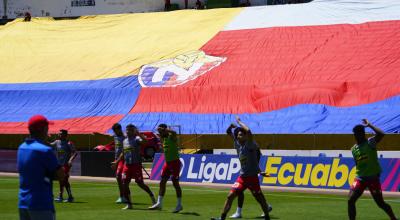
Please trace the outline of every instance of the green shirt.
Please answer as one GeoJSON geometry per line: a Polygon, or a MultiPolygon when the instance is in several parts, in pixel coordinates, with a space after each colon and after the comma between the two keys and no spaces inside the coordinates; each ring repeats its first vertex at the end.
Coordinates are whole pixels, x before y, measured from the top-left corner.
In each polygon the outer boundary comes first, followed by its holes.
{"type": "Polygon", "coordinates": [[[174,161],[175,160],[179,159],[179,154],[178,149],[176,136],[174,137],[170,134],[168,137],[164,138],[163,139],[163,148],[166,162],[174,161]]]}
{"type": "Polygon", "coordinates": [[[354,160],[355,160],[356,164],[356,173],[357,177],[367,177],[379,175],[381,172],[381,168],[378,160],[375,137],[369,139],[365,142],[359,145],[355,145],[351,148],[354,160]]]}

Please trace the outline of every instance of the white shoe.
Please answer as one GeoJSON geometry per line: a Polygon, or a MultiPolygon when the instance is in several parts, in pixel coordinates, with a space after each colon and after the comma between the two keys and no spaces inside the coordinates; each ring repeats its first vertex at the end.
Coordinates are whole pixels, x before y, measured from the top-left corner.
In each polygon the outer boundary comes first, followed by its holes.
{"type": "Polygon", "coordinates": [[[173,213],[177,213],[181,211],[182,209],[183,211],[183,209],[182,205],[177,205],[175,209],[174,208],[173,213]]]}
{"type": "Polygon", "coordinates": [[[235,212],[234,214],[230,216],[230,218],[235,219],[242,218],[242,215],[239,213],[235,212]]]}
{"type": "MultiPolygon", "coordinates": [[[[268,204],[268,212],[271,212],[272,210],[272,206],[268,204]]],[[[265,216],[264,212],[261,216],[261,217],[265,217],[265,216]]]]}
{"type": "Polygon", "coordinates": [[[159,203],[157,203],[153,205],[148,208],[150,210],[161,210],[162,209],[162,205],[159,203]]]}
{"type": "Polygon", "coordinates": [[[121,209],[123,210],[128,210],[133,209],[132,205],[128,205],[125,207],[121,209]]]}

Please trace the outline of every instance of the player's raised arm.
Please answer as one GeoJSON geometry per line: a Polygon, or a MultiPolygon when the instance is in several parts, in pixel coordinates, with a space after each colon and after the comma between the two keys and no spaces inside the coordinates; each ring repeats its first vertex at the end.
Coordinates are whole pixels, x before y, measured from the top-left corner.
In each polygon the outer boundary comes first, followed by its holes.
{"type": "Polygon", "coordinates": [[[166,130],[171,137],[172,138],[175,140],[177,140],[177,135],[176,131],[172,130],[169,126],[166,130]]]}
{"type": "Polygon", "coordinates": [[[231,137],[233,139],[235,139],[234,136],[233,132],[232,134],[232,129],[238,127],[233,123],[231,123],[229,127],[228,127],[226,131],[227,135],[231,137]]]}
{"type": "Polygon", "coordinates": [[[244,129],[249,140],[250,141],[254,140],[253,139],[253,136],[250,129],[247,125],[242,122],[239,116],[236,116],[236,120],[240,127],[244,129]]]}
{"type": "Polygon", "coordinates": [[[381,129],[371,124],[367,119],[363,119],[363,124],[365,127],[369,127],[370,128],[375,132],[375,136],[372,138],[374,138],[376,143],[380,142],[384,136],[385,134],[381,129]]]}
{"type": "Polygon", "coordinates": [[[138,142],[140,145],[144,144],[148,141],[147,140],[146,136],[142,133],[140,133],[140,132],[137,128],[136,131],[136,135],[141,138],[140,139],[138,142]]]}

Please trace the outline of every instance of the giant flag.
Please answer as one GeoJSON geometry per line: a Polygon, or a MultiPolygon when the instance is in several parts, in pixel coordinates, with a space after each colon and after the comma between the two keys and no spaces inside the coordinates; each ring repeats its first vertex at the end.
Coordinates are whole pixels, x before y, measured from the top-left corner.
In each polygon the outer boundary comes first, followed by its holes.
{"type": "Polygon", "coordinates": [[[393,0],[362,0],[356,1],[334,0],[317,0],[306,4],[267,6],[229,9],[202,10],[187,10],[164,13],[156,13],[90,16],[72,20],[35,19],[31,22],[13,21],[0,29],[0,133],[26,133],[26,119],[35,113],[43,114],[56,123],[53,129],[67,128],[73,133],[107,132],[115,122],[136,124],[142,130],[152,130],[160,123],[179,125],[183,134],[223,134],[227,126],[234,120],[234,115],[239,115],[252,129],[254,133],[350,133],[353,126],[365,117],[389,133],[400,133],[400,82],[398,78],[400,66],[400,2],[393,0]]]}

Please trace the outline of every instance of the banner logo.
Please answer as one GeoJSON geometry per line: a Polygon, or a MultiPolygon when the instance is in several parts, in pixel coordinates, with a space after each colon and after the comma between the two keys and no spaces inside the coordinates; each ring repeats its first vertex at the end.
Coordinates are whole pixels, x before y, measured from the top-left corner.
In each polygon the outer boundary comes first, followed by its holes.
{"type": "MultiPolygon", "coordinates": [[[[261,185],[293,187],[319,188],[342,189],[349,189],[356,175],[356,168],[353,158],[312,157],[291,157],[287,156],[271,157],[262,156],[260,162],[260,169],[268,173],[268,177],[259,176],[261,185]]],[[[239,158],[235,155],[196,155],[182,154],[180,159],[182,165],[180,173],[180,180],[183,182],[201,182],[216,183],[233,184],[240,174],[240,163],[239,158]]],[[[380,158],[379,161],[382,168],[382,172],[380,178],[383,191],[398,191],[400,184],[400,159],[394,158],[380,158]]],[[[156,154],[151,174],[151,180],[161,179],[162,166],[164,163],[164,156],[161,154],[156,154]]]]}
{"type": "Polygon", "coordinates": [[[175,58],[162,60],[151,64],[144,65],[140,70],[138,77],[139,82],[142,87],[173,87],[181,85],[202,75],[224,62],[227,59],[223,57],[216,57],[207,55],[202,51],[192,51],[181,55],[176,56],[175,58]]]}

